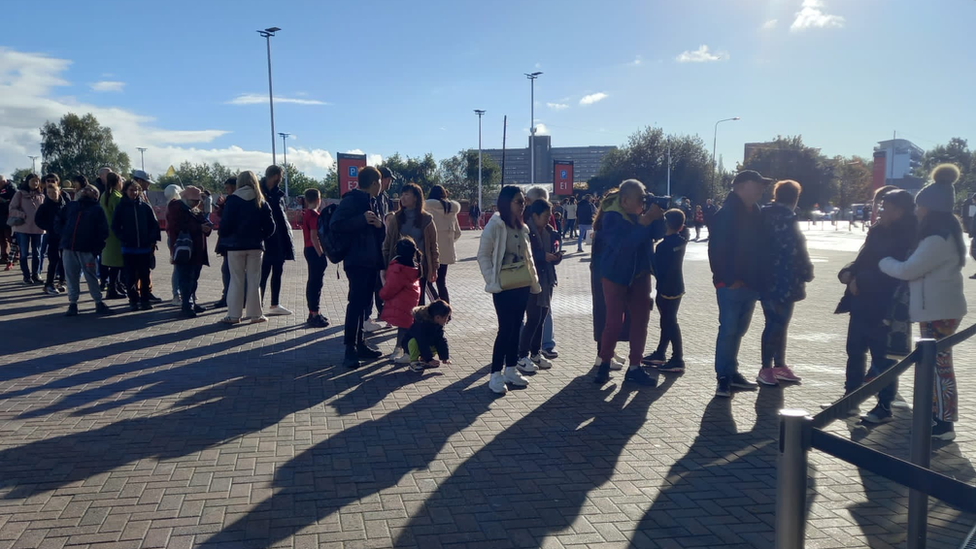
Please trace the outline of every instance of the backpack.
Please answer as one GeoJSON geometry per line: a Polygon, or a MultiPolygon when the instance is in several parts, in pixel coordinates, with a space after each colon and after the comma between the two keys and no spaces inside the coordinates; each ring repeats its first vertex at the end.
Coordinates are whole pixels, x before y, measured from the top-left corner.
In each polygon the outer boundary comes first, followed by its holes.
{"type": "Polygon", "coordinates": [[[326,256],[331,263],[337,264],[343,261],[348,251],[348,246],[345,242],[341,241],[340,236],[333,233],[330,228],[331,219],[338,207],[336,204],[330,204],[320,211],[317,223],[317,231],[321,245],[326,256]]]}
{"type": "Polygon", "coordinates": [[[188,232],[184,231],[179,233],[175,241],[173,249],[173,260],[174,264],[181,265],[189,264],[193,256],[193,243],[192,238],[188,232]]]}

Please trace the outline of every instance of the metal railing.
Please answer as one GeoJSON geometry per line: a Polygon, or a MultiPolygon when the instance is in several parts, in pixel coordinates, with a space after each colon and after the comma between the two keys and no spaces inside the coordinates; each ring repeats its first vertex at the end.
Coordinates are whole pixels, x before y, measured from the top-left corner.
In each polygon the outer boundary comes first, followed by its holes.
{"type": "Polygon", "coordinates": [[[776,547],[780,549],[803,549],[805,536],[808,454],[811,449],[816,449],[909,488],[908,536],[907,549],[924,549],[926,545],[929,495],[963,511],[976,513],[976,488],[929,469],[932,443],[932,404],[937,354],[976,335],[976,324],[966,329],[940,340],[920,339],[911,354],[872,380],[812,417],[802,410],[781,410],[779,461],[777,475],[776,547]],[[821,430],[834,420],[848,417],[851,410],[887,386],[914,364],[915,367],[910,461],[906,461],[821,430]]]}

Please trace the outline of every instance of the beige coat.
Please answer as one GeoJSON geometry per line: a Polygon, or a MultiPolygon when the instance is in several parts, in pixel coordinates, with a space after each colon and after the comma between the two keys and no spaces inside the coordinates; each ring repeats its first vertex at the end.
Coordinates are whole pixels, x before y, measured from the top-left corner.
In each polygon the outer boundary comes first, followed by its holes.
{"type": "Polygon", "coordinates": [[[425,211],[432,214],[437,233],[439,263],[443,265],[451,265],[457,262],[455,243],[461,236],[461,231],[457,217],[461,205],[454,201],[449,201],[450,207],[450,212],[445,212],[443,206],[439,200],[426,200],[425,205],[425,211]]]}
{"type": "MultiPolygon", "coordinates": [[[[420,218],[424,233],[425,250],[420,250],[423,256],[421,275],[424,279],[429,278],[429,273],[436,273],[439,266],[439,260],[438,241],[433,218],[430,213],[425,212],[420,218]]],[[[399,227],[398,217],[394,214],[387,217],[386,225],[386,236],[383,243],[383,249],[384,265],[389,265],[396,255],[396,246],[401,237],[399,227]]]]}

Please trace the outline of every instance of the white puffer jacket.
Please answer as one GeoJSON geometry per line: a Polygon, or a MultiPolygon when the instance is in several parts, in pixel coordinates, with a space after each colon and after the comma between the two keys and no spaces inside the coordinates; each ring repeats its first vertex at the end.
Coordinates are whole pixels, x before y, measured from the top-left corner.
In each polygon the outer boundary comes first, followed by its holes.
{"type": "Polygon", "coordinates": [[[922,240],[913,254],[906,261],[901,262],[889,257],[881,260],[879,264],[880,270],[888,275],[901,280],[909,281],[910,293],[910,314],[912,322],[927,322],[939,320],[960,320],[967,314],[967,305],[963,289],[962,264],[951,237],[947,239],[940,236],[933,235],[922,240]]]}
{"type": "Polygon", "coordinates": [[[425,211],[432,215],[437,234],[439,257],[439,264],[444,265],[454,264],[457,260],[456,255],[455,243],[461,236],[461,230],[456,216],[460,211],[460,204],[454,201],[448,201],[450,205],[450,212],[446,212],[442,204],[439,200],[430,199],[425,201],[425,211]]]}
{"type": "MultiPolygon", "coordinates": [[[[485,226],[481,236],[479,250],[477,256],[479,266],[486,283],[485,291],[492,294],[501,293],[502,289],[499,280],[499,274],[505,254],[505,243],[511,230],[496,212],[485,226]]],[[[541,293],[541,287],[538,281],[538,276],[532,254],[528,228],[523,226],[520,232],[522,247],[525,251],[525,261],[528,265],[533,282],[529,292],[533,294],[541,293]]]]}

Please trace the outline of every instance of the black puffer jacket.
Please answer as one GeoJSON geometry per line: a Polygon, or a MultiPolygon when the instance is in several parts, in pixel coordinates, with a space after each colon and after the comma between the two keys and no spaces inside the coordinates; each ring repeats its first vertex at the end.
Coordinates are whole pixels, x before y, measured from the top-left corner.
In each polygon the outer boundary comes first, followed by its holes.
{"type": "Polygon", "coordinates": [[[722,207],[715,215],[709,226],[708,256],[715,286],[731,287],[737,282],[743,282],[746,288],[758,291],[762,289],[761,261],[762,257],[762,221],[760,209],[754,205],[748,207],[736,193],[730,192],[722,207]]]}
{"type": "Polygon", "coordinates": [[[219,228],[219,240],[222,251],[234,251],[263,250],[265,241],[277,231],[270,206],[265,201],[259,209],[254,201],[255,195],[253,188],[239,188],[225,202],[222,210],[219,228]]]}
{"type": "Polygon", "coordinates": [[[348,251],[343,261],[343,267],[346,271],[353,269],[367,269],[379,271],[385,268],[382,251],[382,244],[387,233],[384,227],[374,227],[366,222],[365,215],[366,211],[373,211],[379,216],[380,212],[370,209],[379,207],[376,200],[372,200],[368,193],[359,189],[354,189],[345,194],[330,221],[330,232],[334,234],[340,242],[342,247],[348,251]]]}
{"type": "Polygon", "coordinates": [[[448,343],[444,334],[444,327],[434,321],[429,312],[427,307],[419,307],[414,310],[414,321],[407,333],[406,340],[416,339],[418,344],[420,356],[423,361],[428,362],[433,359],[432,347],[437,350],[438,357],[442,360],[450,360],[448,343]]]}
{"type": "Polygon", "coordinates": [[[151,206],[139,200],[132,200],[124,196],[115,210],[111,226],[112,231],[120,241],[123,248],[130,249],[147,249],[155,247],[156,243],[161,240],[161,233],[159,225],[151,206]]]}
{"type": "Polygon", "coordinates": [[[262,180],[261,187],[266,199],[266,203],[270,206],[272,212],[276,230],[273,235],[265,240],[265,260],[272,262],[279,262],[295,259],[293,243],[291,237],[291,226],[288,222],[285,213],[285,194],[279,185],[269,190],[265,186],[265,180],[262,180]]]}
{"type": "Polygon", "coordinates": [[[57,215],[66,207],[69,201],[63,192],[57,200],[53,200],[49,197],[46,197],[44,202],[38,209],[35,215],[35,224],[47,233],[49,238],[58,238],[58,230],[56,226],[57,215]]]}
{"type": "Polygon", "coordinates": [[[108,223],[101,205],[94,199],[87,197],[81,197],[80,199],[70,202],[59,214],[56,219],[56,231],[61,235],[60,249],[78,252],[97,254],[101,252],[109,235],[108,223]]]}

